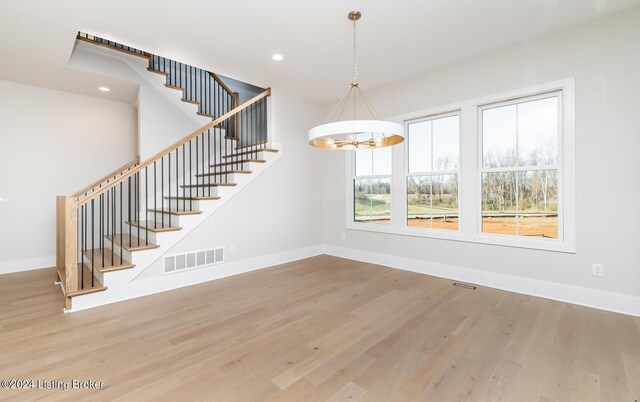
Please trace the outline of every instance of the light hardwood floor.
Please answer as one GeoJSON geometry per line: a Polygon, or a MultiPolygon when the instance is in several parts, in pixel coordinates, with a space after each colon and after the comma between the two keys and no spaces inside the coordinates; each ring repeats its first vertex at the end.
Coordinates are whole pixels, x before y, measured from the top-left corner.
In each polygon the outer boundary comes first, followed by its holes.
{"type": "Polygon", "coordinates": [[[53,283],[55,272],[49,269],[0,276],[0,379],[69,380],[74,379],[104,381],[102,390],[0,390],[0,399],[91,400],[325,401],[349,400],[402,401],[636,401],[640,399],[640,319],[632,317],[481,287],[474,291],[453,286],[451,281],[328,256],[321,256],[203,284],[73,314],[62,314],[63,298],[53,283]]]}

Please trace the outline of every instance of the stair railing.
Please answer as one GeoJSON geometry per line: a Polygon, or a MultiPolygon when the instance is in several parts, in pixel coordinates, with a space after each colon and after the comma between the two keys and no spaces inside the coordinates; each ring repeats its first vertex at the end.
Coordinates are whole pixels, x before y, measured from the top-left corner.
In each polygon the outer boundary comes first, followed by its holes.
{"type": "Polygon", "coordinates": [[[229,177],[233,170],[241,169],[265,147],[268,140],[268,128],[267,119],[271,89],[267,89],[262,93],[228,112],[144,161],[129,168],[124,173],[80,196],[76,194],[70,197],[63,196],[57,197],[57,273],[66,293],[66,306],[70,309],[71,297],[98,286],[96,279],[102,277],[101,267],[110,267],[126,264],[127,251],[155,247],[150,240],[150,232],[175,228],[174,214],[179,211],[188,212],[193,210],[193,201],[216,198],[218,187],[235,185],[229,182],[229,177]],[[232,120],[237,123],[237,136],[227,137],[227,129],[233,125],[232,120]],[[241,144],[253,144],[250,151],[240,152],[241,144]]]}
{"type": "MultiPolygon", "coordinates": [[[[239,105],[239,98],[238,93],[231,90],[215,73],[128,46],[110,40],[78,31],[77,39],[82,41],[138,56],[148,60],[148,70],[166,75],[167,80],[166,84],[170,87],[183,90],[183,101],[198,104],[198,114],[215,119],[230,111],[239,105]]],[[[228,125],[227,130],[230,137],[235,137],[235,120],[224,122],[228,125]]]]}
{"type": "Polygon", "coordinates": [[[80,198],[86,196],[92,192],[106,184],[110,181],[126,173],[133,168],[138,165],[140,159],[138,155],[136,158],[99,179],[87,186],[73,194],[71,197],[76,197],[80,198]]]}

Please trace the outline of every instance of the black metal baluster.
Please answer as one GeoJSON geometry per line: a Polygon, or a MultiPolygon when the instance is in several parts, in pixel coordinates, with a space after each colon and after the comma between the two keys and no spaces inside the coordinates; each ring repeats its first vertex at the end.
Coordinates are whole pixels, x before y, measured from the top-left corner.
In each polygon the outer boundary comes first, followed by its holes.
{"type": "MultiPolygon", "coordinates": [[[[201,140],[201,152],[202,160],[201,158],[202,164],[202,174],[206,173],[205,172],[205,159],[204,152],[205,138],[204,134],[201,134],[202,139],[201,140]]],[[[203,198],[206,195],[205,190],[205,180],[206,180],[204,176],[202,176],[202,194],[203,198]]]]}
{"type": "MultiPolygon", "coordinates": [[[[122,266],[123,260],[123,248],[124,250],[123,243],[123,196],[122,194],[123,190],[122,186],[122,182],[119,183],[120,199],[120,263],[122,266]]],[[[131,244],[130,242],[130,246],[131,248],[131,244]]]]}
{"type": "MultiPolygon", "coordinates": [[[[176,180],[175,184],[176,190],[176,204],[175,202],[176,211],[179,210],[179,197],[178,199],[179,193],[179,188],[178,190],[179,182],[179,159],[178,148],[176,148],[175,153],[176,174],[176,180]]],[[[169,200],[170,206],[171,204],[171,200],[169,200]]]]}
{"type": "Polygon", "coordinates": [[[103,223],[104,215],[103,217],[104,199],[104,193],[100,195],[100,225],[99,223],[100,229],[100,243],[99,241],[101,254],[102,263],[102,267],[106,266],[105,265],[104,240],[104,230],[103,223]]]}
{"type": "MultiPolygon", "coordinates": [[[[171,194],[171,187],[170,183],[171,169],[171,152],[169,152],[168,155],[168,196],[170,200],[171,194]]],[[[171,224],[171,220],[172,218],[171,209],[169,205],[168,212],[168,225],[170,228],[171,224]]],[[[163,208],[164,206],[164,198],[163,196],[162,202],[163,208]]]]}
{"type": "Polygon", "coordinates": [[[96,199],[91,199],[91,247],[92,245],[91,254],[91,287],[95,287],[94,280],[95,255],[94,232],[95,234],[95,221],[94,219],[95,215],[94,213],[95,209],[94,200],[96,199]]]}
{"type": "MultiPolygon", "coordinates": [[[[193,199],[192,192],[192,140],[190,140],[189,143],[189,187],[190,209],[192,209],[192,197],[193,199]]],[[[186,195],[186,190],[182,192],[186,195]]]]}
{"type": "Polygon", "coordinates": [[[140,173],[138,171],[135,175],[135,220],[137,224],[137,237],[140,238],[140,229],[141,231],[139,218],[140,216],[140,199],[139,176],[140,173]]]}
{"type": "Polygon", "coordinates": [[[161,160],[161,183],[160,188],[161,186],[161,199],[160,197],[161,205],[161,210],[162,228],[166,227],[165,226],[164,205],[163,201],[164,197],[164,157],[163,157],[159,160],[161,160]]]}
{"type": "MultiPolygon", "coordinates": [[[[210,129],[208,129],[207,132],[207,162],[205,166],[208,168],[204,169],[202,169],[209,173],[210,159],[211,140],[210,135],[210,129]]],[[[211,175],[208,175],[207,178],[208,186],[208,195],[211,196],[211,175]]]]}
{"type": "Polygon", "coordinates": [[[154,228],[157,228],[157,202],[156,198],[157,190],[156,185],[157,179],[156,175],[157,167],[156,161],[154,161],[154,178],[153,193],[154,200],[153,198],[154,204],[154,210],[153,208],[154,216],[154,228]]]}
{"type": "MultiPolygon", "coordinates": [[[[185,165],[186,158],[185,157],[185,144],[182,144],[182,160],[183,158],[182,181],[183,185],[185,185],[186,184],[185,177],[186,166],[185,165]]],[[[186,193],[183,189],[183,199],[182,197],[183,205],[183,210],[186,210],[186,202],[185,195],[186,193]]],[[[178,194],[178,185],[176,182],[176,190],[178,194]]],[[[176,208],[178,205],[178,199],[176,199],[176,208]]]]}
{"type": "Polygon", "coordinates": [[[132,224],[131,215],[131,177],[129,176],[127,180],[129,182],[127,183],[128,189],[128,214],[129,230],[128,228],[129,238],[129,244],[133,243],[132,242],[132,231],[131,222],[132,224]]]}
{"type": "Polygon", "coordinates": [[[199,186],[198,188],[199,182],[199,157],[198,150],[199,138],[198,135],[195,139],[195,144],[196,164],[196,197],[200,196],[199,195],[199,186]]]}
{"type": "Polygon", "coordinates": [[[148,223],[148,206],[149,202],[148,197],[148,167],[149,166],[145,167],[145,230],[146,240],[145,244],[148,245],[149,232],[148,223]]]}
{"type": "MultiPolygon", "coordinates": [[[[85,205],[82,205],[80,211],[80,230],[81,234],[80,239],[81,262],[80,266],[81,274],[80,288],[83,289],[84,281],[84,276],[83,278],[84,270],[84,266],[85,234],[85,221],[84,217],[85,205]]],[[[66,292],[70,291],[68,288],[66,292]]],[[[72,291],[76,289],[72,289],[72,291]]]]}

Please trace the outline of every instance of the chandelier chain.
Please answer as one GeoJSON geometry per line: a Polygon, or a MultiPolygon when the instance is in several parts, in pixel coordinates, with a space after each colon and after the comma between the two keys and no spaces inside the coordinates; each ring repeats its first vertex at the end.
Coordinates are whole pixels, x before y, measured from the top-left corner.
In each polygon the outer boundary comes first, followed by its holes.
{"type": "Polygon", "coordinates": [[[356,35],[356,19],[353,19],[353,84],[357,83],[357,54],[356,35]]]}

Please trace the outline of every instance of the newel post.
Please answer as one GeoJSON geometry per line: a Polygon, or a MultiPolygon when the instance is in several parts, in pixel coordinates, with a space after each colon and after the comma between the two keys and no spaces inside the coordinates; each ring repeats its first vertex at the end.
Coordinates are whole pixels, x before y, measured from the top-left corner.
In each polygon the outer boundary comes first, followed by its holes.
{"type": "MultiPolygon", "coordinates": [[[[56,200],[56,266],[58,279],[61,280],[65,291],[65,296],[78,289],[78,280],[77,249],[78,245],[77,234],[77,215],[78,201],[75,197],[58,196],[56,200]]],[[[71,298],[67,296],[65,304],[67,309],[71,307],[71,298]]]]}

